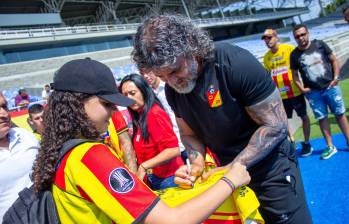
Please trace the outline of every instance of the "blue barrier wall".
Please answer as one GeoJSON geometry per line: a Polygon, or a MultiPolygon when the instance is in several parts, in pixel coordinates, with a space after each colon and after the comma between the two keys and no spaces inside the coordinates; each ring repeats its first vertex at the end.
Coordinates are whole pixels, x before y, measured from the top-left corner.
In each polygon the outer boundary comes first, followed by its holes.
{"type": "Polygon", "coordinates": [[[0,64],[12,63],[24,61],[34,60],[75,54],[92,52],[105,50],[126,47],[132,46],[132,42],[130,38],[127,37],[123,38],[117,38],[109,38],[87,41],[83,41],[71,43],[59,44],[53,44],[45,46],[39,46],[27,48],[22,48],[7,50],[0,51],[0,64]]]}

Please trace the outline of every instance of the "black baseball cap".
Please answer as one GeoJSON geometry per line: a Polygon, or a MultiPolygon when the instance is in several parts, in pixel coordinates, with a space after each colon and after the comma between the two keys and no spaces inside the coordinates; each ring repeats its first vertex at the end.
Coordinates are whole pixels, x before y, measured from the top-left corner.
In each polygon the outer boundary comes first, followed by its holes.
{"type": "Polygon", "coordinates": [[[115,80],[111,71],[109,67],[100,62],[94,60],[88,59],[76,59],[68,62],[61,67],[55,74],[53,80],[52,86],[54,90],[61,91],[65,91],[85,93],[97,96],[107,101],[115,104],[126,107],[135,104],[133,100],[119,93],[115,80]]]}

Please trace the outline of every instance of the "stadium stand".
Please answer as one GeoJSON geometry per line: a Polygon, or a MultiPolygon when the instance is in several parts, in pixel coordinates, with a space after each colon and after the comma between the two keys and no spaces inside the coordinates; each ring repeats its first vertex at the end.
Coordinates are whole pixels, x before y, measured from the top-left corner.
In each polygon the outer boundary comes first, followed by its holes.
{"type": "Polygon", "coordinates": [[[71,55],[62,57],[58,57],[45,59],[30,61],[8,64],[0,65],[0,82],[3,89],[11,88],[20,86],[31,87],[40,87],[47,83],[50,83],[52,80],[54,72],[62,65],[66,62],[75,59],[89,57],[107,64],[109,67],[113,68],[130,64],[130,53],[132,48],[123,48],[101,51],[88,53],[71,55]]]}
{"type": "MultiPolygon", "coordinates": [[[[126,74],[137,71],[131,60],[130,55],[132,48],[131,38],[126,36],[134,33],[138,24],[134,23],[124,24],[109,24],[107,20],[101,22],[106,24],[53,27],[36,27],[28,29],[24,27],[13,29],[0,29],[0,84],[2,89],[7,91],[5,95],[11,100],[16,89],[20,86],[40,89],[44,84],[50,83],[56,69],[66,62],[73,59],[89,57],[107,64],[112,70],[117,81],[121,79],[126,74]],[[34,48],[39,45],[53,48],[34,48]],[[117,39],[118,42],[111,43],[117,39]],[[7,52],[7,59],[4,52],[7,52]]],[[[225,30],[230,30],[234,36],[233,32],[242,29],[244,33],[248,29],[233,25],[243,24],[255,28],[254,33],[259,29],[263,30],[266,25],[275,25],[280,18],[287,18],[307,12],[308,8],[290,8],[274,10],[270,9],[256,10],[252,13],[243,13],[230,10],[228,5],[223,10],[223,15],[219,15],[219,10],[204,16],[202,12],[208,9],[212,9],[212,5],[208,7],[202,7],[195,13],[200,12],[193,20],[201,27],[225,30]],[[268,22],[261,25],[264,20],[268,22]]],[[[344,37],[341,33],[348,31],[347,26],[338,26],[330,22],[335,18],[338,22],[338,14],[328,20],[322,19],[311,21],[313,25],[310,31],[312,36],[319,39],[324,39],[331,36],[327,41],[334,47],[337,54],[344,60],[347,54],[346,48],[342,46],[344,37]]],[[[97,11],[94,7],[103,1],[82,1],[72,0],[65,4],[61,12],[62,19],[66,25],[77,24],[67,22],[81,14],[86,5],[86,15],[97,11]],[[74,1],[79,12],[72,11],[74,1]],[[67,19],[70,12],[71,18],[67,19]]],[[[251,51],[259,60],[267,49],[260,39],[260,33],[237,38],[224,40],[238,45],[251,51]]],[[[284,28],[280,35],[284,42],[294,42],[289,28],[284,28]]],[[[27,13],[32,13],[43,6],[36,0],[32,0],[25,4],[34,4],[27,13]]],[[[130,14],[134,13],[133,9],[138,8],[129,4],[123,7],[131,10],[130,14]]],[[[224,1],[225,6],[236,0],[224,1]]],[[[4,10],[0,3],[0,13],[4,10]]],[[[143,2],[134,0],[136,4],[143,2]]],[[[84,20],[85,24],[89,24],[88,20],[84,20]]],[[[8,3],[17,6],[14,2],[8,3]]],[[[126,14],[125,19],[130,17],[126,14]]],[[[124,0],[119,3],[124,4],[124,0]]]]}
{"type": "MultiPolygon", "coordinates": [[[[29,42],[31,38],[44,37],[55,37],[56,40],[59,40],[58,36],[72,35],[76,37],[69,36],[72,38],[81,38],[82,34],[100,33],[104,33],[103,36],[118,35],[118,36],[125,35],[130,35],[135,34],[137,28],[139,24],[135,23],[136,24],[126,24],[106,25],[84,26],[64,27],[54,28],[56,27],[48,28],[38,28],[30,29],[12,30],[8,30],[0,31],[0,40],[6,40],[19,39],[26,38],[29,42]]],[[[252,15],[245,15],[219,18],[197,19],[192,20],[198,25],[203,28],[225,26],[235,24],[244,24],[252,22],[256,22],[266,20],[270,20],[283,18],[287,18],[301,14],[309,12],[308,8],[301,8],[297,9],[290,9],[290,10],[273,13],[264,13],[252,15]]],[[[1,14],[0,17],[1,20],[1,14]]]]}

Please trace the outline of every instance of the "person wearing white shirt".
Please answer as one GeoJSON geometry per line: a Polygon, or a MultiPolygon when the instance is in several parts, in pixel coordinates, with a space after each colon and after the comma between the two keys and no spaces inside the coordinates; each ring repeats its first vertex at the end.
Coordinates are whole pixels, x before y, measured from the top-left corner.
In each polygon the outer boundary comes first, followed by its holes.
{"type": "Polygon", "coordinates": [[[39,143],[33,134],[21,128],[11,128],[11,120],[9,115],[6,101],[3,95],[0,92],[0,223],[2,223],[3,216],[8,209],[18,197],[18,193],[24,188],[32,185],[30,174],[32,170],[32,166],[39,148],[39,143]]]}
{"type": "Polygon", "coordinates": [[[184,152],[185,152],[185,148],[181,141],[179,131],[176,120],[175,115],[172,109],[168,103],[166,98],[165,91],[165,82],[161,81],[153,72],[149,72],[141,70],[140,72],[143,77],[152,88],[155,94],[158,98],[163,106],[165,110],[170,117],[173,127],[173,129],[178,139],[179,143],[179,148],[181,152],[183,160],[184,159],[185,161],[186,156],[184,152]]]}
{"type": "Polygon", "coordinates": [[[49,85],[47,83],[44,87],[44,89],[42,91],[42,96],[43,100],[48,100],[49,97],[52,91],[49,85]]]}

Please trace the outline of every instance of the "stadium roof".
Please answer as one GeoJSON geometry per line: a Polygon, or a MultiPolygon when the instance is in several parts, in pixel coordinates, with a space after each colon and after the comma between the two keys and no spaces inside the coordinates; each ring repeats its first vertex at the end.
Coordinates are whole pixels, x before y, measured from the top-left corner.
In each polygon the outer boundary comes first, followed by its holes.
{"type": "MultiPolygon", "coordinates": [[[[140,22],[142,18],[152,14],[156,14],[166,12],[172,12],[184,14],[192,18],[201,18],[204,12],[214,9],[222,8],[236,2],[243,2],[248,9],[248,4],[252,5],[256,2],[262,0],[242,0],[183,0],[100,0],[0,0],[0,14],[35,13],[59,13],[65,25],[90,24],[121,23],[131,23],[140,22]]],[[[217,9],[217,17],[220,16],[217,9]]],[[[235,13],[240,14],[240,12],[236,12],[235,13]]]]}

